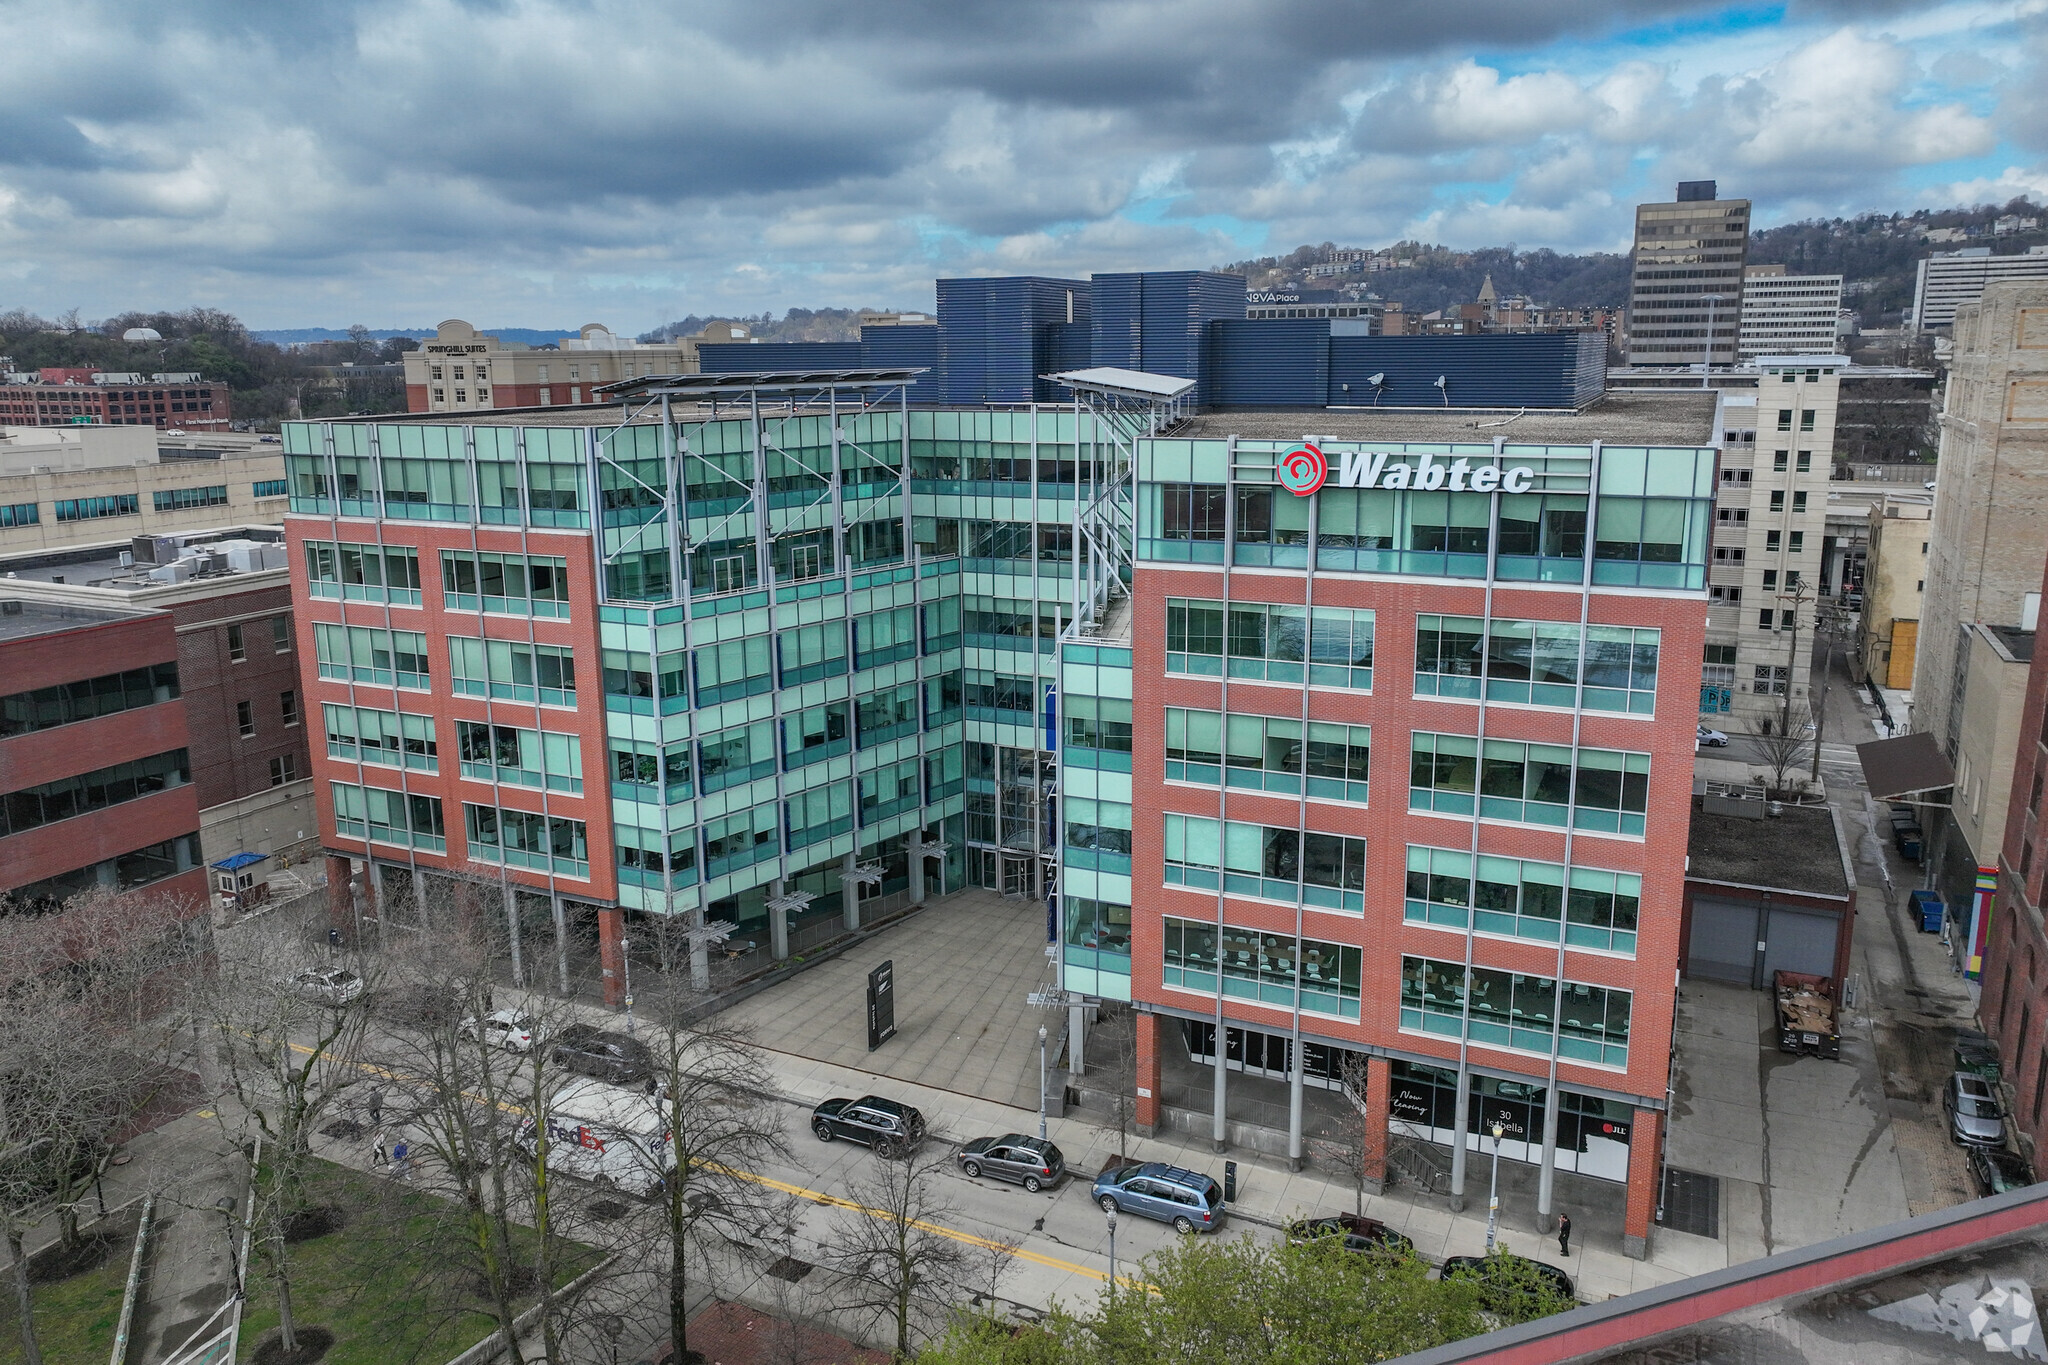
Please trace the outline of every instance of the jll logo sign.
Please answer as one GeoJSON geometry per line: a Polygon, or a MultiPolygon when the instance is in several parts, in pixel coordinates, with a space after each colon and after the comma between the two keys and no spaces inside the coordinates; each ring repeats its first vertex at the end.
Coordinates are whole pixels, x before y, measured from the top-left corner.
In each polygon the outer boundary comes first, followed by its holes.
{"type": "MultiPolygon", "coordinates": [[[[1384,452],[1346,452],[1340,452],[1335,481],[1337,487],[1404,490],[1523,494],[1532,491],[1535,469],[1525,466],[1501,467],[1489,464],[1474,465],[1464,456],[1447,460],[1427,451],[1416,456],[1413,464],[1384,452]]],[[[1331,474],[1328,459],[1317,446],[1305,443],[1282,456],[1275,469],[1278,482],[1297,496],[1309,496],[1323,489],[1331,474]]]]}

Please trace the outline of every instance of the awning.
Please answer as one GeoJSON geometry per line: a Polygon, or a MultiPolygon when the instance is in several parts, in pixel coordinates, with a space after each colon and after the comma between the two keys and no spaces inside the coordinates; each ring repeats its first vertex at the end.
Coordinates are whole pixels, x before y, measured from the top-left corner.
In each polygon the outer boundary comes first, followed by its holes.
{"type": "Polygon", "coordinates": [[[213,869],[224,871],[235,871],[265,860],[270,855],[245,851],[237,853],[212,864],[213,869]]]}
{"type": "Polygon", "coordinates": [[[1915,732],[1900,737],[1869,742],[1856,746],[1867,788],[1874,799],[1884,801],[1954,786],[1954,770],[1929,732],[1915,732]]]}

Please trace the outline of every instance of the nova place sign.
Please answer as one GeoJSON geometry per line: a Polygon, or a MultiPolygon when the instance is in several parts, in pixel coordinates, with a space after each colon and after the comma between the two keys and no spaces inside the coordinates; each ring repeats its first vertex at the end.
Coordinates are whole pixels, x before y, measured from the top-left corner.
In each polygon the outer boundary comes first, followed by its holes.
{"type": "MultiPolygon", "coordinates": [[[[1485,463],[1475,464],[1463,457],[1448,459],[1427,451],[1411,457],[1384,452],[1340,451],[1334,486],[1347,488],[1523,494],[1532,491],[1536,471],[1530,466],[1503,467],[1485,463]]],[[[1297,496],[1312,496],[1330,482],[1331,471],[1328,458],[1318,446],[1306,442],[1283,455],[1274,467],[1277,481],[1297,496]]]]}

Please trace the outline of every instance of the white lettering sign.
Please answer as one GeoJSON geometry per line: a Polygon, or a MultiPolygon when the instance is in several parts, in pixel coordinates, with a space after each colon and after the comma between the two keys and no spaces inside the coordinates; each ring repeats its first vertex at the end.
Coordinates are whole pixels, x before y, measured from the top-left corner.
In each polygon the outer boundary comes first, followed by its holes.
{"type": "Polygon", "coordinates": [[[1447,460],[1430,452],[1417,455],[1414,463],[1394,459],[1386,452],[1344,452],[1339,452],[1336,485],[1345,488],[1372,488],[1409,490],[1523,494],[1532,490],[1535,472],[1531,466],[1502,467],[1486,464],[1473,467],[1468,458],[1458,457],[1447,460]]]}

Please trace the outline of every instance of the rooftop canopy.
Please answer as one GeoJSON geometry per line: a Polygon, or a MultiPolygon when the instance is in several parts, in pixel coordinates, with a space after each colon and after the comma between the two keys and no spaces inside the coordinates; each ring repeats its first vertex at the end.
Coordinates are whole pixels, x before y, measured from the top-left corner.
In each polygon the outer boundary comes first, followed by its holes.
{"type": "Polygon", "coordinates": [[[925,371],[924,367],[882,367],[643,376],[595,387],[592,393],[623,399],[669,395],[686,398],[706,398],[745,393],[797,393],[836,389],[865,389],[894,387],[908,384],[925,371]]]}
{"type": "Polygon", "coordinates": [[[1870,795],[1880,801],[1909,797],[1915,794],[1951,787],[1954,783],[1953,769],[1930,732],[1917,732],[1891,739],[1872,741],[1857,746],[1858,757],[1870,795]]]}
{"type": "Polygon", "coordinates": [[[1043,378],[1077,390],[1150,402],[1174,400],[1186,394],[1195,387],[1195,380],[1113,367],[1102,367],[1051,374],[1043,378]]]}

